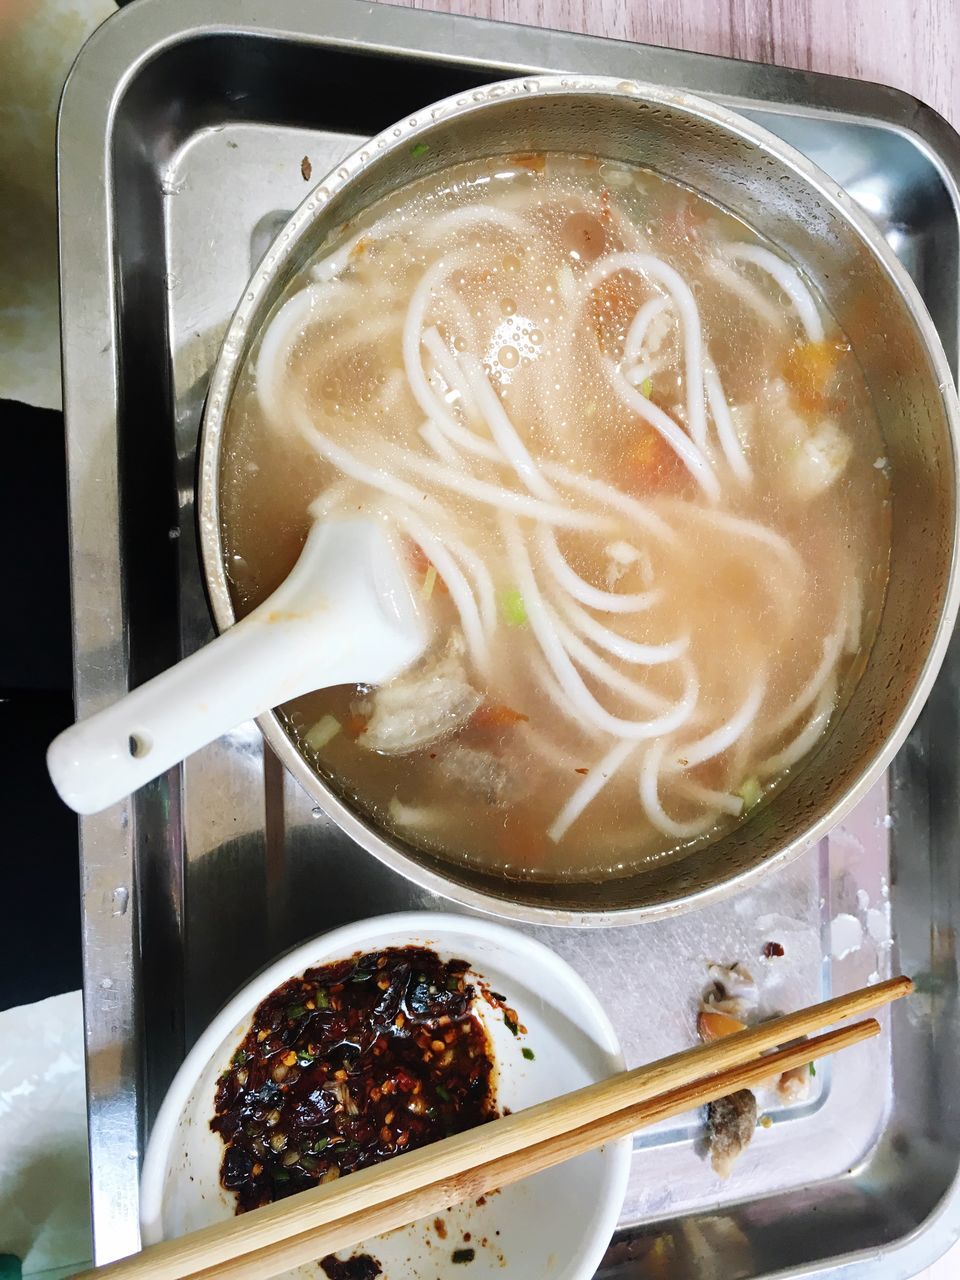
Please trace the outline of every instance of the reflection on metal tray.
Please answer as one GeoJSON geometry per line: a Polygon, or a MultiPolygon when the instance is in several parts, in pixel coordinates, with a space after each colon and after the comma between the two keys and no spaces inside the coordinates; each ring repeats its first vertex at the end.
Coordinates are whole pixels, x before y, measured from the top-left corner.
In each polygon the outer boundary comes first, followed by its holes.
{"type": "MultiPolygon", "coordinates": [[[[341,1],[274,0],[267,16],[256,0],[198,0],[187,19],[175,0],[143,0],[109,22],[84,50],[65,93],[59,140],[65,391],[69,450],[78,709],[87,713],[202,643],[210,632],[194,538],[194,449],[207,378],[232,307],[263,248],[308,190],[300,168],[307,156],[315,179],[366,136],[440,97],[516,72],[564,69],[649,79],[720,97],[778,132],[831,172],[872,214],[919,284],[955,367],[960,269],[959,140],[939,118],[903,94],[871,85],[670,51],[341,1]]],[[[828,841],[748,894],[659,924],[607,931],[537,930],[588,979],[615,1019],[631,1064],[690,1044],[707,962],[741,960],[760,975],[766,1009],[785,1008],[902,968],[920,978],[921,994],[891,1014],[884,1035],[820,1074],[806,1103],[775,1111],[728,1182],[720,1184],[702,1158],[692,1117],[639,1136],[621,1226],[602,1270],[604,1276],[708,1277],[909,1275],[946,1247],[959,1225],[960,1122],[954,1101],[957,885],[957,654],[952,655],[925,714],[888,779],[828,841]],[[780,942],[784,958],[762,959],[765,942],[780,942]]],[[[185,1050],[228,994],[287,946],[345,921],[390,910],[444,905],[401,880],[339,834],[275,762],[252,724],[217,742],[121,807],[83,821],[85,995],[96,1254],[101,1262],[137,1247],[137,1166],[151,1117],[185,1050]]]]}

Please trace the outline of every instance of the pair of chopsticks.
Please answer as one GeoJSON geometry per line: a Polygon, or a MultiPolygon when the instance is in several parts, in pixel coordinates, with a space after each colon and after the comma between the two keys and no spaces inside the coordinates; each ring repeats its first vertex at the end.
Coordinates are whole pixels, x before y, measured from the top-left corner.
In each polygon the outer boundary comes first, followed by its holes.
{"type": "Polygon", "coordinates": [[[668,1117],[682,1113],[878,1035],[880,1027],[873,1017],[830,1032],[823,1029],[908,995],[914,988],[910,978],[896,977],[618,1075],[299,1194],[84,1273],[80,1280],[179,1280],[190,1277],[258,1280],[352,1246],[460,1202],[478,1197],[668,1117]]]}

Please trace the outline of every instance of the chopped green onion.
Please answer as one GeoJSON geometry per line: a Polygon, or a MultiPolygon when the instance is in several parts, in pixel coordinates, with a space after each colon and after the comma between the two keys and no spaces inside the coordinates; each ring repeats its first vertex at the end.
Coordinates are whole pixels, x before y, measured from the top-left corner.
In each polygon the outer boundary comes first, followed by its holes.
{"type": "Polygon", "coordinates": [[[297,1062],[300,1067],[307,1067],[312,1065],[316,1060],[316,1055],[310,1053],[302,1049],[298,1054],[297,1062]]]}
{"type": "Polygon", "coordinates": [[[271,1168],[271,1175],[276,1182],[284,1182],[289,1181],[290,1176],[286,1169],[281,1167],[271,1168]]]}
{"type": "Polygon", "coordinates": [[[236,1051],[231,1060],[231,1065],[235,1067],[241,1066],[247,1061],[248,1055],[246,1051],[242,1047],[236,1051]]]}
{"type": "Polygon", "coordinates": [[[287,1019],[298,1019],[303,1017],[308,1012],[303,1004],[298,1004],[287,1007],[286,1013],[287,1019]]]}
{"type": "Polygon", "coordinates": [[[502,590],[500,597],[501,612],[508,626],[523,626],[527,624],[528,619],[523,597],[518,588],[513,587],[502,590]]]}
{"type": "Polygon", "coordinates": [[[420,593],[421,597],[424,601],[429,601],[433,593],[437,577],[437,571],[435,566],[431,562],[427,569],[420,593]]]}
{"type": "Polygon", "coordinates": [[[535,1055],[533,1050],[528,1047],[523,1047],[522,1051],[522,1055],[526,1060],[531,1061],[535,1060],[535,1055]]]}
{"type": "Polygon", "coordinates": [[[329,1008],[329,999],[326,991],[322,988],[318,988],[314,997],[317,1008],[325,1010],[329,1008]]]}
{"type": "Polygon", "coordinates": [[[811,1077],[816,1077],[817,1074],[815,1065],[812,1061],[809,1065],[809,1069],[811,1077]]]}
{"type": "Polygon", "coordinates": [[[436,1087],[436,1092],[443,1102],[448,1102],[451,1100],[449,1093],[443,1085],[438,1084],[436,1087]]]}
{"type": "Polygon", "coordinates": [[[475,1260],[475,1250],[471,1247],[454,1250],[452,1254],[452,1263],[457,1264],[469,1263],[475,1260]]]}
{"type": "Polygon", "coordinates": [[[329,1138],[324,1137],[317,1140],[311,1145],[310,1150],[312,1153],[317,1154],[324,1150],[328,1146],[329,1138]]]}
{"type": "Polygon", "coordinates": [[[744,801],[744,810],[747,811],[754,807],[760,800],[764,794],[759,780],[755,775],[746,779],[735,793],[744,801]]]}
{"type": "Polygon", "coordinates": [[[416,142],[410,149],[411,156],[420,157],[426,154],[429,150],[428,144],[421,142],[416,142]]]}
{"type": "Polygon", "coordinates": [[[642,380],[639,390],[641,394],[646,398],[650,398],[652,391],[652,378],[648,376],[642,380]]]}
{"type": "Polygon", "coordinates": [[[313,751],[319,751],[329,743],[340,731],[342,727],[340,722],[332,714],[324,716],[310,728],[304,736],[304,744],[313,751]]]}
{"type": "Polygon", "coordinates": [[[503,1021],[514,1037],[518,1036],[519,1032],[519,1024],[511,1018],[505,1010],[503,1017],[503,1021]]]}

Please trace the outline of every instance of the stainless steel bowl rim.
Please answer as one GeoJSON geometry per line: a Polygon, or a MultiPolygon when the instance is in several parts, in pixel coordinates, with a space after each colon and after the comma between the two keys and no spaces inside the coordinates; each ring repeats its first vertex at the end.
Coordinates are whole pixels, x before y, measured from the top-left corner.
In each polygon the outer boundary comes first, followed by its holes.
{"type": "MultiPolygon", "coordinates": [[[[949,427],[954,491],[960,494],[960,409],[949,366],[934,325],[912,280],[871,220],[843,189],[796,149],[745,117],[697,95],[637,81],[586,75],[524,75],[446,98],[391,126],[357,148],[322,179],[290,217],[254,273],[230,321],[210,383],[201,426],[198,480],[199,542],[213,616],[221,632],[236,622],[224,567],[219,508],[219,465],[221,440],[232,393],[248,351],[251,320],[282,269],[331,200],[385,152],[408,148],[422,133],[510,96],[525,98],[590,94],[633,98],[675,109],[715,126],[776,157],[852,227],[890,279],[921,336],[935,370],[944,411],[949,427]]],[[[459,884],[417,862],[407,851],[363,820],[320,779],[291,741],[274,711],[263,714],[257,722],[267,742],[293,776],[347,835],[385,864],[428,891],[487,914],[552,926],[607,927],[667,917],[749,888],[755,881],[795,858],[842,821],[884,773],[918,717],[942,664],[960,606],[960,521],[954,520],[947,589],[920,675],[894,727],[851,786],[803,832],[761,862],[702,889],[650,905],[577,911],[513,902],[459,884]]]]}

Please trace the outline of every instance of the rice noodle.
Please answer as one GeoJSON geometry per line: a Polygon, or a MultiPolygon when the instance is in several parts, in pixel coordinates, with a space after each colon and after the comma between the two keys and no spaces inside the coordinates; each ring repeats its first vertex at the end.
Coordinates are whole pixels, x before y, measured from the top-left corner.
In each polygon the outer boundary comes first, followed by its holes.
{"type": "MultiPolygon", "coordinates": [[[[555,734],[548,735],[535,728],[529,721],[518,722],[517,730],[532,746],[540,760],[546,762],[550,767],[567,776],[572,769],[578,766],[583,757],[583,752],[575,753],[570,749],[559,745],[555,734]]],[[[593,745],[602,735],[593,738],[583,735],[593,745]]]]}
{"type": "Polygon", "coordinates": [[[476,407],[473,403],[465,379],[454,355],[445,344],[436,326],[430,326],[422,332],[421,341],[434,363],[436,369],[447,384],[452,398],[458,401],[464,414],[476,417],[476,407]]]}
{"type": "Polygon", "coordinates": [[[529,664],[537,683],[557,709],[582,736],[592,741],[609,740],[609,735],[591,723],[585,723],[572,704],[540,651],[529,664]]]}
{"type": "Polygon", "coordinates": [[[772,777],[782,773],[803,758],[807,754],[822,735],[832,715],[836,698],[836,681],[832,676],[822,688],[817,698],[812,715],[797,736],[777,753],[766,758],[756,769],[757,776],[761,779],[772,777]]]}
{"type": "Polygon", "coordinates": [[[717,371],[712,361],[708,361],[704,370],[705,385],[709,407],[720,444],[729,466],[741,484],[749,484],[752,479],[752,470],[744,454],[717,371]]]}
{"type": "Polygon", "coordinates": [[[648,359],[623,370],[624,375],[629,383],[640,390],[648,378],[652,378],[662,367],[659,361],[648,359]]]}
{"type": "Polygon", "coordinates": [[[452,466],[461,466],[461,459],[447,437],[433,420],[427,420],[420,429],[420,435],[440,460],[445,462],[452,466]]]}
{"type": "Polygon", "coordinates": [[[683,332],[684,372],[688,422],[692,438],[702,451],[706,443],[707,431],[703,374],[703,345],[700,315],[692,292],[684,279],[673,267],[652,255],[637,253],[614,253],[601,258],[588,272],[584,282],[587,292],[591,292],[605,279],[622,271],[631,271],[653,281],[666,289],[679,316],[683,332]]]}
{"type": "Polygon", "coordinates": [[[645,721],[630,721],[611,715],[593,696],[577,672],[556,632],[548,610],[540,594],[516,521],[508,516],[502,519],[508,552],[524,601],[530,624],[553,675],[575,709],[597,727],[617,736],[639,741],[675,731],[690,719],[697,702],[699,683],[691,667],[688,672],[684,693],[672,709],[656,719],[645,721]]]}
{"type": "Polygon", "coordinates": [[[707,787],[687,778],[679,778],[676,783],[677,788],[690,799],[698,803],[737,818],[741,816],[744,810],[744,801],[740,796],[730,792],[722,791],[707,787]]]}
{"type": "Polygon", "coordinates": [[[453,210],[433,220],[425,229],[426,238],[434,242],[447,240],[451,236],[484,224],[493,225],[525,239],[531,235],[531,225],[527,220],[516,214],[501,208],[487,204],[476,204],[453,210]]]}
{"type": "Polygon", "coordinates": [[[672,546],[678,543],[677,535],[668,523],[647,505],[605,482],[578,474],[562,464],[550,461],[543,463],[542,469],[549,478],[562,487],[574,489],[601,505],[610,507],[626,516],[640,528],[662,543],[672,546]]]}
{"type": "Polygon", "coordinates": [[[291,413],[303,437],[318,454],[330,462],[341,472],[375,490],[403,500],[418,507],[428,499],[426,492],[399,478],[377,470],[331,440],[317,429],[302,405],[292,405],[291,413]]]}
{"type": "Polygon", "coordinates": [[[288,358],[293,343],[310,320],[315,319],[317,310],[331,301],[329,289],[314,285],[307,287],[292,295],[277,312],[264,332],[257,357],[254,374],[256,394],[261,409],[268,420],[278,423],[282,420],[282,399],[280,384],[284,371],[283,366],[288,358]]]}
{"type": "Polygon", "coordinates": [[[622,636],[606,627],[588,614],[582,607],[571,600],[560,597],[560,607],[576,630],[602,648],[628,663],[652,666],[674,661],[685,653],[689,646],[689,636],[681,637],[676,640],[658,645],[639,643],[622,636]]]}
{"type": "Polygon", "coordinates": [[[811,706],[831,676],[842,651],[848,628],[846,610],[842,608],[839,619],[834,629],[823,641],[820,662],[806,683],[782,712],[768,724],[765,737],[774,737],[786,730],[799,716],[811,706]]]}
{"type": "MultiPolygon", "coordinates": [[[[371,453],[454,491],[502,511],[542,521],[558,527],[599,532],[615,527],[616,523],[606,516],[571,510],[488,482],[452,469],[427,457],[412,452],[383,439],[366,441],[367,447],[371,453]]],[[[323,452],[322,448],[314,442],[314,447],[323,452]]]]}
{"type": "Polygon", "coordinates": [[[844,653],[855,654],[859,650],[863,615],[863,595],[861,586],[858,579],[854,577],[850,585],[846,628],[844,640],[844,653]]]}
{"type": "Polygon", "coordinates": [[[665,746],[663,740],[652,744],[644,753],[639,772],[639,792],[644,811],[651,824],[663,834],[679,840],[690,840],[707,832],[716,822],[720,810],[712,810],[701,818],[686,822],[677,821],[667,814],[659,798],[659,782],[660,768],[665,746]]]}
{"type": "Polygon", "coordinates": [[[768,582],[777,598],[783,597],[785,588],[793,599],[802,587],[806,576],[806,571],[800,555],[783,536],[756,521],[713,508],[708,508],[692,503],[681,504],[672,500],[665,500],[665,506],[679,516],[695,519],[726,535],[755,542],[773,553],[787,572],[788,581],[784,583],[778,578],[772,581],[767,574],[768,582]]]}
{"type": "Polygon", "coordinates": [[[623,363],[627,364],[630,360],[638,360],[648,333],[655,320],[670,309],[670,297],[659,295],[644,302],[637,311],[629,328],[624,342],[623,363]]]}
{"type": "Polygon", "coordinates": [[[427,523],[407,508],[398,505],[391,508],[398,525],[416,541],[433,564],[443,580],[456,607],[471,660],[475,668],[483,675],[489,675],[490,655],[487,637],[476,601],[469,584],[441,539],[435,535],[427,523]]]}
{"type": "Polygon", "coordinates": [[[589,772],[567,801],[547,831],[548,837],[556,843],[562,838],[573,824],[638,748],[637,742],[621,741],[616,744],[589,772]]]}
{"type": "Polygon", "coordinates": [[[735,294],[767,325],[777,331],[786,328],[786,320],[783,311],[779,309],[759,290],[755,284],[740,273],[728,262],[721,258],[707,259],[705,264],[706,270],[724,287],[735,294]]]}
{"type": "Polygon", "coordinates": [[[599,654],[560,617],[553,615],[553,624],[561,643],[577,666],[624,698],[649,712],[664,712],[673,706],[672,701],[632,679],[599,654]]]}
{"type": "Polygon", "coordinates": [[[421,345],[426,314],[435,298],[438,287],[442,280],[461,264],[462,258],[454,256],[439,259],[423,275],[413,293],[405,317],[402,334],[402,346],[404,365],[410,389],[426,417],[437,422],[443,429],[456,428],[458,424],[447,406],[432,388],[424,372],[421,356],[421,345]]]}
{"type": "Polygon", "coordinates": [[[548,500],[556,497],[556,491],[544,478],[509,418],[499,397],[488,380],[478,359],[471,355],[463,355],[461,361],[470,390],[486,422],[492,436],[505,458],[529,491],[537,497],[548,500]]]}
{"type": "Polygon", "coordinates": [[[600,611],[615,613],[635,613],[648,610],[662,598],[662,590],[652,590],[640,593],[617,593],[601,590],[586,581],[573,570],[560,551],[555,534],[551,529],[541,527],[538,532],[538,544],[545,564],[559,586],[580,602],[600,611]]]}
{"type": "Polygon", "coordinates": [[[728,750],[739,740],[754,721],[763,701],[766,688],[766,678],[762,676],[753,682],[744,701],[731,718],[701,739],[676,747],[663,765],[666,772],[695,768],[728,750]]]}
{"type": "Polygon", "coordinates": [[[674,451],[710,499],[717,500],[721,496],[721,489],[710,463],[699,446],[660,408],[629,383],[612,361],[605,361],[605,367],[611,384],[623,401],[639,416],[655,429],[674,451]]]}
{"type": "Polygon", "coordinates": [[[668,710],[673,704],[670,700],[640,684],[622,672],[597,653],[558,616],[553,615],[552,620],[555,629],[567,653],[576,664],[597,680],[605,684],[616,693],[646,710],[661,712],[668,710]]]}
{"type": "Polygon", "coordinates": [[[396,216],[388,216],[378,220],[374,227],[362,229],[335,249],[324,254],[313,262],[309,270],[310,277],[321,283],[328,283],[340,276],[349,263],[361,241],[379,241],[400,231],[402,226],[402,219],[396,216]]]}
{"type": "Polygon", "coordinates": [[[769,250],[757,245],[739,244],[728,247],[725,251],[727,257],[739,262],[746,262],[759,268],[771,276],[790,300],[800,320],[809,342],[821,342],[824,338],[824,328],[816,303],[795,268],[769,250]]]}

